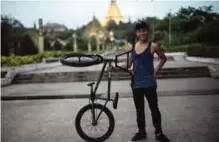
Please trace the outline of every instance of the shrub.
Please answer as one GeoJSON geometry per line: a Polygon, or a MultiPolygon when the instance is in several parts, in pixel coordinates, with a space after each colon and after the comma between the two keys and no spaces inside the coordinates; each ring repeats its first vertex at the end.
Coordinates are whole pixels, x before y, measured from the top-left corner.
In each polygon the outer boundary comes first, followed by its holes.
{"type": "Polygon", "coordinates": [[[195,44],[186,45],[174,46],[171,48],[165,48],[164,46],[164,51],[167,52],[187,52],[188,56],[193,56],[206,57],[219,58],[219,47],[212,46],[205,44],[197,43],[193,43],[195,44]]]}
{"type": "Polygon", "coordinates": [[[29,35],[24,35],[24,37],[22,37],[20,44],[20,45],[18,48],[17,46],[16,53],[14,54],[22,56],[29,55],[33,55],[38,53],[37,49],[34,44],[32,40],[29,35]]]}
{"type": "Polygon", "coordinates": [[[186,52],[187,48],[187,45],[181,45],[177,46],[174,46],[170,48],[165,48],[164,46],[164,51],[167,52],[186,52]]]}
{"type": "Polygon", "coordinates": [[[188,48],[188,51],[187,52],[188,56],[193,56],[206,57],[219,58],[219,47],[213,47],[208,45],[202,44],[192,44],[194,45],[190,45],[188,48]]]}

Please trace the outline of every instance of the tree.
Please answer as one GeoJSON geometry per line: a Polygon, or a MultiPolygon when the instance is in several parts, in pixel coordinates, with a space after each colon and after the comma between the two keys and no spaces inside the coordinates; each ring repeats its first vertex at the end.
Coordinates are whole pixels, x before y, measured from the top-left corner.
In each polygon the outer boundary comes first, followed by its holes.
{"type": "MultiPolygon", "coordinates": [[[[13,43],[14,41],[9,40],[12,39],[11,36],[16,37],[16,42],[19,37],[19,35],[25,31],[25,29],[22,23],[18,20],[12,17],[10,17],[6,15],[1,15],[1,40],[2,38],[1,43],[2,41],[1,46],[1,55],[5,56],[9,56],[10,54],[10,50],[16,48],[13,46],[18,44],[16,43],[13,43]]],[[[13,39],[15,39],[14,37],[13,39]]]]}
{"type": "Polygon", "coordinates": [[[205,25],[201,28],[200,29],[198,35],[197,33],[198,39],[201,42],[209,43],[207,44],[214,45],[219,45],[218,36],[219,38],[219,20],[215,20],[205,25]]]}
{"type": "Polygon", "coordinates": [[[49,51],[52,50],[52,47],[50,43],[50,39],[48,37],[44,37],[44,47],[45,51],[49,51]]]}
{"type": "Polygon", "coordinates": [[[64,46],[64,50],[71,51],[73,50],[73,40],[72,39],[64,46]]]}
{"type": "Polygon", "coordinates": [[[24,36],[21,40],[20,45],[16,50],[16,55],[24,56],[27,55],[33,55],[38,53],[37,49],[34,45],[34,44],[29,35],[24,35],[24,36]]]}
{"type": "Polygon", "coordinates": [[[110,20],[107,24],[106,29],[109,31],[114,30],[118,28],[118,26],[114,20],[110,20]]]}
{"type": "MultiPolygon", "coordinates": [[[[79,38],[77,40],[78,45],[78,49],[84,51],[88,51],[88,40],[87,39],[79,38]]],[[[93,48],[93,43],[92,46],[93,48]]]]}
{"type": "Polygon", "coordinates": [[[56,34],[56,38],[61,38],[59,39],[65,40],[72,37],[72,35],[74,31],[72,30],[66,30],[68,31],[61,32],[57,32],[56,34]]]}
{"type": "Polygon", "coordinates": [[[167,33],[164,31],[156,31],[154,34],[153,42],[154,40],[154,42],[161,41],[163,40],[166,35],[167,37],[167,33]]]}
{"type": "Polygon", "coordinates": [[[55,41],[55,42],[52,48],[54,50],[61,50],[62,48],[62,46],[60,42],[56,40],[55,41]]]}

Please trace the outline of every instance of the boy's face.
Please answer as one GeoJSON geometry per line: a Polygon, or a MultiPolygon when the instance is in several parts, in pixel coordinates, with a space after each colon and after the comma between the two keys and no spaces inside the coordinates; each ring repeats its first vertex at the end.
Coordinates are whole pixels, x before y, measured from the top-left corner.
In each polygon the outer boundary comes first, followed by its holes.
{"type": "Polygon", "coordinates": [[[148,30],[146,29],[139,29],[139,31],[138,29],[136,33],[139,40],[146,40],[148,36],[148,30]]]}

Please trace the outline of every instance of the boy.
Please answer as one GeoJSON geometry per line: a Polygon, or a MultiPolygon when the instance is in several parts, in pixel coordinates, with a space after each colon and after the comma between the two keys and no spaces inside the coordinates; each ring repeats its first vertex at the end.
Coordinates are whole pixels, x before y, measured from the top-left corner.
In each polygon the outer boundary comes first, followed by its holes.
{"type": "Polygon", "coordinates": [[[162,68],[165,63],[167,59],[164,53],[158,44],[152,42],[148,40],[149,26],[144,22],[138,22],[136,25],[136,29],[137,41],[135,44],[131,54],[129,54],[129,60],[128,65],[125,64],[121,67],[126,68],[130,68],[132,63],[133,63],[133,68],[132,72],[133,72],[131,87],[132,87],[134,102],[136,110],[137,118],[138,131],[134,136],[131,141],[136,141],[140,140],[145,139],[147,138],[147,134],[145,128],[145,121],[144,100],[144,96],[145,96],[148,102],[151,112],[152,116],[153,124],[155,128],[155,133],[156,139],[161,141],[164,142],[169,142],[169,140],[163,133],[161,125],[161,115],[158,107],[157,94],[157,88],[156,75],[158,71],[162,68]],[[154,71],[153,58],[154,53],[155,53],[159,56],[160,60],[160,61],[158,65],[154,71]]]}

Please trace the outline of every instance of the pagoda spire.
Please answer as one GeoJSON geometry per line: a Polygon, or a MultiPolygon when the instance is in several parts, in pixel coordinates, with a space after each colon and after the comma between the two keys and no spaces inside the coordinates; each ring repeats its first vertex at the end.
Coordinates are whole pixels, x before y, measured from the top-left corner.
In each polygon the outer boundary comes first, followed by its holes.
{"type": "Polygon", "coordinates": [[[102,21],[102,26],[106,26],[110,20],[116,21],[115,22],[116,24],[120,24],[118,23],[122,22],[126,23],[126,21],[122,15],[120,10],[116,2],[116,0],[111,0],[107,14],[103,22],[102,21]]]}

